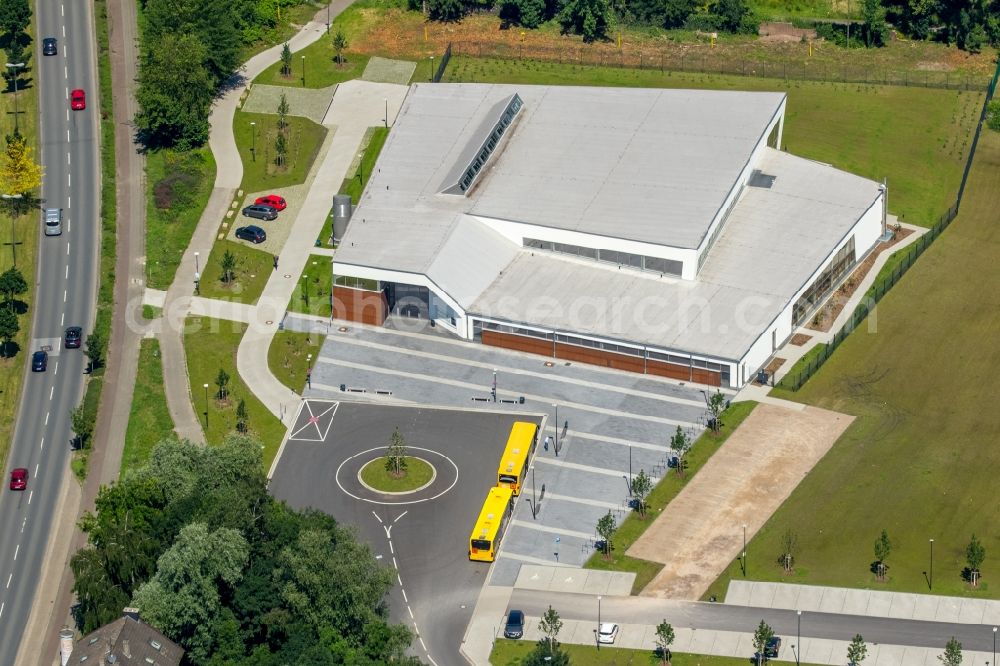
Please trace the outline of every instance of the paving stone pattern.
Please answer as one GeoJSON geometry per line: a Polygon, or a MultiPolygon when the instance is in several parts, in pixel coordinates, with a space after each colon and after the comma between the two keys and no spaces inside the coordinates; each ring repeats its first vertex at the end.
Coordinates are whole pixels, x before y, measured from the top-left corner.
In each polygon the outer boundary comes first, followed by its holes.
{"type": "Polygon", "coordinates": [[[293,85],[285,86],[275,86],[260,84],[256,84],[251,87],[249,95],[241,110],[253,113],[277,114],[277,107],[280,101],[281,94],[284,93],[289,106],[289,115],[305,117],[317,123],[322,123],[337,89],[337,85],[316,89],[297,87],[293,85]]]}
{"type": "Polygon", "coordinates": [[[406,85],[410,82],[416,67],[416,62],[388,59],[377,57],[371,57],[362,75],[363,80],[382,83],[392,83],[406,85]]]}

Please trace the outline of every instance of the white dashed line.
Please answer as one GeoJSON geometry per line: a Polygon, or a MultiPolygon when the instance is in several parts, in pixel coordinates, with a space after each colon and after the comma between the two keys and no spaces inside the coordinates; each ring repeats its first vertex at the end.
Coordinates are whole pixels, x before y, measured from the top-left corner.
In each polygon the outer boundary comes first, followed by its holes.
{"type": "Polygon", "coordinates": [[[407,605],[407,609],[412,621],[414,618],[414,616],[411,609],[409,605],[407,605]]]}
{"type": "Polygon", "coordinates": [[[19,544],[17,544],[15,548],[15,551],[13,559],[16,561],[19,551],[19,544]]]}
{"type": "MultiPolygon", "coordinates": [[[[71,153],[68,152],[67,155],[67,165],[70,165],[71,163],[71,153]]],[[[67,113],[68,115],[68,110],[67,113]]]]}
{"type": "MultiPolygon", "coordinates": [[[[68,66],[67,68],[64,64],[64,77],[68,79],[68,66]]],[[[67,121],[68,119],[69,113],[67,109],[67,121]]]]}
{"type": "Polygon", "coordinates": [[[408,513],[408,510],[406,510],[396,518],[393,522],[394,523],[395,523],[408,513]]]}
{"type": "Polygon", "coordinates": [[[64,303],[67,302],[68,292],[67,290],[64,290],[64,303]]]}
{"type": "Polygon", "coordinates": [[[423,640],[421,636],[417,639],[420,641],[421,645],[425,652],[427,651],[426,645],[423,640]]]}
{"type": "Polygon", "coordinates": [[[22,520],[21,533],[23,533],[26,525],[26,517],[22,520]]]}
{"type": "Polygon", "coordinates": [[[383,522],[382,520],[374,510],[372,512],[375,517],[379,522],[380,524],[383,522]]]}
{"type": "Polygon", "coordinates": [[[67,183],[68,187],[71,187],[71,173],[68,173],[67,176],[67,183]]]}
{"type": "Polygon", "coordinates": [[[399,573],[397,573],[397,580],[400,586],[402,586],[402,582],[399,573]]]}
{"type": "Polygon", "coordinates": [[[66,131],[66,140],[68,143],[71,139],[70,138],[70,131],[68,128],[66,131]]]}
{"type": "Polygon", "coordinates": [[[393,556],[392,559],[393,563],[393,567],[398,569],[398,567],[395,556],[393,556]]]}
{"type": "Polygon", "coordinates": [[[5,604],[4,603],[0,603],[0,617],[2,617],[2,615],[4,608],[5,604]]]}
{"type": "MultiPolygon", "coordinates": [[[[64,5],[61,4],[60,6],[61,12],[61,16],[65,16],[64,5]]],[[[62,27],[65,29],[65,26],[62,27]]]]}
{"type": "Polygon", "coordinates": [[[38,475],[38,471],[39,465],[37,462],[36,465],[34,472],[34,476],[37,480],[38,475]]]}
{"type": "MultiPolygon", "coordinates": [[[[60,326],[62,326],[64,325],[65,317],[65,313],[62,313],[61,317],[61,321],[60,326]]],[[[68,267],[67,265],[67,269],[68,271],[68,267]]],[[[67,273],[67,277],[68,279],[68,275],[67,273]]]]}
{"type": "Polygon", "coordinates": [[[65,278],[68,279],[68,272],[69,268],[68,263],[65,268],[65,278]]]}
{"type": "Polygon", "coordinates": [[[394,548],[392,543],[390,539],[389,543],[391,555],[392,553],[394,556],[394,548]]]}
{"type": "Polygon", "coordinates": [[[405,589],[401,588],[401,592],[405,601],[403,602],[408,604],[408,600],[407,596],[405,592],[405,589]]]}
{"type": "Polygon", "coordinates": [[[31,501],[33,497],[33,490],[31,491],[29,491],[28,502],[29,506],[31,503],[31,501]]]}
{"type": "Polygon", "coordinates": [[[40,441],[40,451],[44,449],[44,437],[42,437],[42,438],[40,441]]]}
{"type": "Polygon", "coordinates": [[[8,579],[6,586],[8,589],[10,586],[10,585],[12,578],[12,573],[10,573],[8,579]]]}
{"type": "Polygon", "coordinates": [[[67,198],[67,209],[71,208],[71,198],[69,195],[67,198]]]}
{"type": "Polygon", "coordinates": [[[433,666],[438,666],[436,662],[431,656],[429,653],[425,656],[427,656],[427,658],[433,666]]]}
{"type": "Polygon", "coordinates": [[[69,109],[66,109],[66,119],[68,123],[70,119],[69,109]]]}
{"type": "Polygon", "coordinates": [[[70,245],[68,242],[67,244],[66,253],[68,257],[70,254],[70,245]]]}
{"type": "Polygon", "coordinates": [[[47,412],[44,425],[47,426],[49,421],[50,413],[51,412],[47,412]]]}
{"type": "Polygon", "coordinates": [[[50,387],[50,401],[52,400],[54,393],[54,386],[50,387]]]}
{"type": "Polygon", "coordinates": [[[53,375],[57,375],[58,373],[58,366],[59,368],[58,361],[55,363],[53,375]]]}

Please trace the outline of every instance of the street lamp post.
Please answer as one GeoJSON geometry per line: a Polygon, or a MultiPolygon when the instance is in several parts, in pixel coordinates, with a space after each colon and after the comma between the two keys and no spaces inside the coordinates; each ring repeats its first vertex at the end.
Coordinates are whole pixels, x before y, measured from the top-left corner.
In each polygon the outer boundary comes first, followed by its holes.
{"type": "Polygon", "coordinates": [[[597,595],[598,609],[598,620],[597,629],[595,633],[596,645],[598,650],[600,650],[600,638],[601,616],[601,595],[597,595]]]}
{"type": "Polygon", "coordinates": [[[934,542],[934,538],[929,539],[930,547],[930,557],[929,576],[928,581],[930,590],[934,589],[933,588],[933,564],[934,542]]]}
{"type": "Polygon", "coordinates": [[[200,273],[196,271],[194,278],[194,283],[195,291],[196,295],[200,295],[200,273]]]}
{"type": "Polygon", "coordinates": [[[626,475],[622,475],[623,480],[627,481],[626,482],[629,497],[631,498],[632,496],[632,491],[631,484],[629,479],[626,475]]]}
{"type": "Polygon", "coordinates": [[[302,82],[303,88],[306,84],[305,65],[305,55],[301,55],[302,65],[302,82]]]}
{"type": "Polygon", "coordinates": [[[555,456],[558,457],[559,453],[559,425],[558,408],[558,404],[553,404],[555,411],[555,431],[554,448],[555,456]]]}
{"type": "Polygon", "coordinates": [[[252,157],[252,161],[255,162],[255,140],[256,132],[255,127],[256,123],[253,121],[250,122],[251,130],[252,142],[251,151],[252,157]]]}
{"type": "Polygon", "coordinates": [[[493,371],[492,390],[491,390],[493,402],[496,403],[497,401],[497,370],[495,367],[493,371]]]}
{"type": "Polygon", "coordinates": [[[208,391],[209,384],[205,383],[203,384],[205,395],[205,409],[206,431],[209,424],[209,414],[208,391]]]}
{"type": "MultiPolygon", "coordinates": [[[[12,250],[12,266],[16,268],[16,246],[21,243],[15,240],[15,215],[12,214],[11,219],[11,241],[8,243],[4,243],[10,245],[12,250]]],[[[18,194],[13,195],[3,194],[0,196],[5,200],[13,202],[22,198],[22,195],[18,194]]]]}
{"type": "Polygon", "coordinates": [[[194,256],[196,267],[196,275],[200,272],[199,259],[200,253],[197,251],[194,252],[194,256]]]}
{"type": "Polygon", "coordinates": [[[533,465],[530,467],[532,475],[532,510],[533,520],[537,518],[537,498],[535,490],[535,469],[533,465]]]}
{"type": "Polygon", "coordinates": [[[19,115],[18,104],[18,86],[17,88],[18,80],[17,69],[25,67],[25,63],[13,63],[7,62],[5,67],[14,69],[13,79],[14,95],[14,101],[15,109],[13,113],[15,118],[15,134],[19,134],[18,115],[19,115]]]}
{"type": "Polygon", "coordinates": [[[430,61],[430,72],[429,81],[433,82],[434,76],[434,57],[433,55],[429,57],[430,61]]]}
{"type": "Polygon", "coordinates": [[[798,649],[796,652],[796,666],[800,666],[801,642],[801,621],[802,611],[797,609],[797,641],[798,649]]]}

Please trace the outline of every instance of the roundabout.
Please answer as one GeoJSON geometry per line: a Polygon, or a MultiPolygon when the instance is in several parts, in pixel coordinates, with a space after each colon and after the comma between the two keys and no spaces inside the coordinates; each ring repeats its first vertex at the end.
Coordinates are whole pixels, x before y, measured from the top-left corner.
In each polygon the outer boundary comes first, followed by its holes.
{"type": "Polygon", "coordinates": [[[397,476],[386,470],[386,461],[385,457],[375,458],[362,466],[358,473],[358,480],[368,491],[377,492],[389,495],[405,495],[417,492],[431,485],[436,477],[437,471],[435,467],[422,458],[406,456],[406,467],[402,475],[397,476]]]}
{"type": "Polygon", "coordinates": [[[352,498],[372,504],[391,505],[418,504],[438,499],[452,489],[458,481],[458,466],[450,457],[432,449],[410,446],[409,450],[420,454],[408,456],[407,460],[421,469],[428,469],[427,475],[422,477],[413,470],[412,478],[394,479],[384,471],[384,457],[379,454],[385,451],[384,445],[361,451],[343,460],[337,468],[335,474],[335,481],[340,490],[352,498]],[[407,479],[419,480],[419,484],[407,488],[407,479]]]}

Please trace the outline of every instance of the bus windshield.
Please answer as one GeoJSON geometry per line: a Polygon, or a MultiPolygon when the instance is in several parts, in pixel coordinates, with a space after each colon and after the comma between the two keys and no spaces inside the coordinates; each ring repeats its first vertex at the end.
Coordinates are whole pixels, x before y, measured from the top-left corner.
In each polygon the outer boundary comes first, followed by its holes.
{"type": "Polygon", "coordinates": [[[480,539],[475,539],[470,542],[473,549],[486,551],[490,550],[491,544],[490,540],[480,539]]]}
{"type": "Polygon", "coordinates": [[[499,482],[506,484],[516,484],[518,481],[518,477],[512,475],[504,474],[499,476],[499,482]]]}

